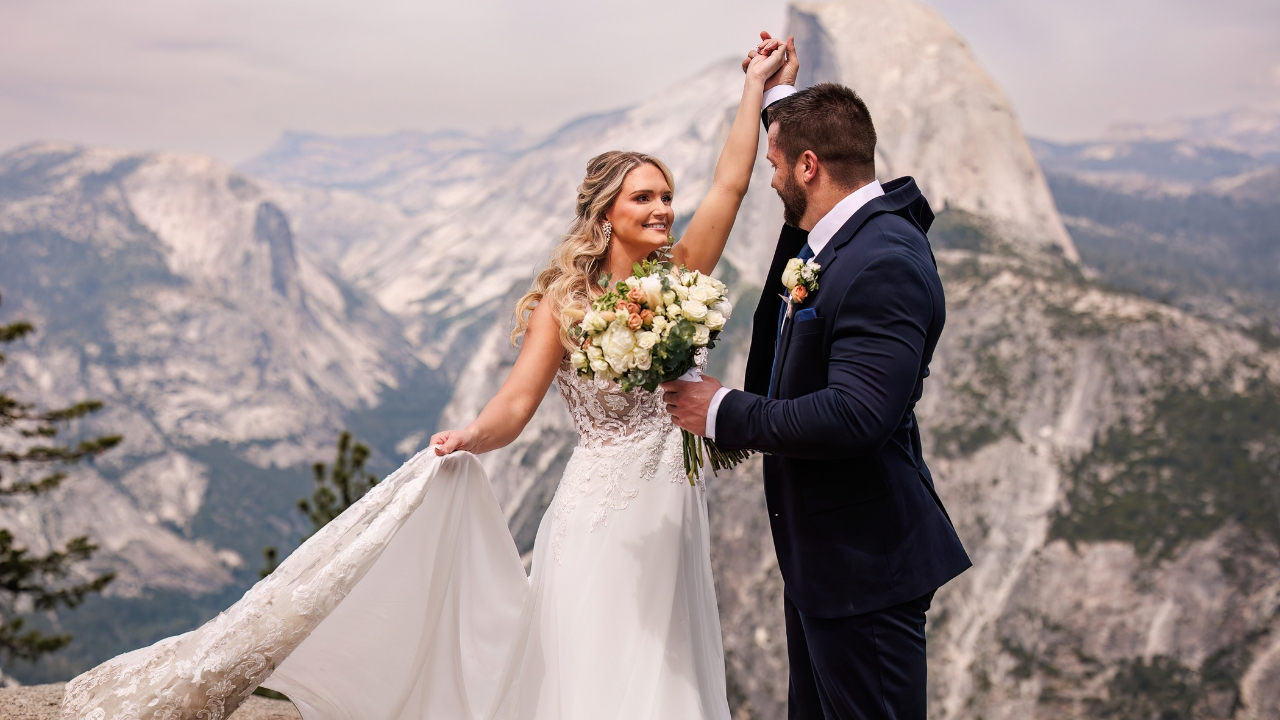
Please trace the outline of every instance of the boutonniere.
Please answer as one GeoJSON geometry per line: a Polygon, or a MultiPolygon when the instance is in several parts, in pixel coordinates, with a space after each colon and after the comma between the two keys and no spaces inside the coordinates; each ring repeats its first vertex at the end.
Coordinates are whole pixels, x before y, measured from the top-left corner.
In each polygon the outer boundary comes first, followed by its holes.
{"type": "Polygon", "coordinates": [[[787,294],[782,296],[788,307],[787,311],[788,317],[792,314],[794,307],[804,303],[807,298],[818,289],[818,277],[821,271],[821,266],[812,259],[804,261],[798,258],[792,258],[787,263],[781,275],[782,284],[787,288],[787,294]]]}

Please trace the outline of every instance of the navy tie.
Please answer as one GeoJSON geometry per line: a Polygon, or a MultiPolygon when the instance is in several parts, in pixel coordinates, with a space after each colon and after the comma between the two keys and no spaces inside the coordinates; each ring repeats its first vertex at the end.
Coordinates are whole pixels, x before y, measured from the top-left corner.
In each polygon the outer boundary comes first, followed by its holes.
{"type": "MultiPolygon", "coordinates": [[[[768,393],[768,397],[772,397],[774,375],[776,372],[782,334],[787,307],[787,303],[784,302],[780,307],[775,340],[775,348],[768,393]]],[[[801,249],[797,257],[802,261],[807,261],[813,258],[815,254],[810,246],[807,242],[801,249]]]]}

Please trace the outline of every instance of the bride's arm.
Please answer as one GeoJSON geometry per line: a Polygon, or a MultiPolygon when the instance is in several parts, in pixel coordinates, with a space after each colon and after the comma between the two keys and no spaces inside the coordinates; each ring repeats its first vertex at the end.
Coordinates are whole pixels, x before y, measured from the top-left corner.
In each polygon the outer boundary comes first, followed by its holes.
{"type": "Polygon", "coordinates": [[[709,274],[719,261],[743,198],[747,191],[758,148],[760,117],[765,82],[783,63],[785,50],[773,41],[765,49],[770,55],[757,55],[750,62],[738,111],[724,148],[718,161],[709,192],[696,211],[683,237],[672,249],[673,259],[677,264],[709,274]]]}
{"type": "Polygon", "coordinates": [[[474,421],[463,430],[447,430],[433,435],[429,444],[437,446],[436,455],[444,455],[460,450],[479,454],[506,446],[516,438],[535,413],[565,355],[559,336],[559,329],[550,300],[542,300],[534,309],[515,365],[500,390],[474,421]]]}

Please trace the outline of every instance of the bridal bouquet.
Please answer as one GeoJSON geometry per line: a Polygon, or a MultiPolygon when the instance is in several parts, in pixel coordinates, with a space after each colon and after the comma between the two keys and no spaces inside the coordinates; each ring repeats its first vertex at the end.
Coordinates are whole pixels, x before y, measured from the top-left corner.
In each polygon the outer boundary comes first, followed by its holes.
{"type": "MultiPolygon", "coordinates": [[[[701,348],[711,348],[732,312],[724,284],[709,276],[655,260],[633,265],[633,274],[610,287],[608,276],[601,281],[607,292],[594,301],[590,310],[573,315],[579,321],[570,331],[581,347],[571,355],[572,365],[581,376],[618,382],[626,393],[639,386],[651,392],[664,382],[689,375],[694,379],[695,353],[701,348]]],[[[713,473],[734,466],[750,455],[745,451],[724,452],[712,442],[682,430],[686,473],[692,485],[704,464],[704,449],[713,473]]]]}

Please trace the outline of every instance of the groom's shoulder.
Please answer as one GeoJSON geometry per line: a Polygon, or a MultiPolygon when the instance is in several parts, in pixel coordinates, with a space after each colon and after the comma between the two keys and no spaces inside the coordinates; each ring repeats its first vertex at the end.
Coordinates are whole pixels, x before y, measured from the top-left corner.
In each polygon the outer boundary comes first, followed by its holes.
{"type": "Polygon", "coordinates": [[[926,235],[911,221],[895,213],[879,213],[869,218],[859,231],[850,245],[855,248],[855,253],[864,264],[877,259],[890,260],[892,255],[899,257],[906,261],[917,262],[921,259],[931,257],[931,253],[926,235]]]}

